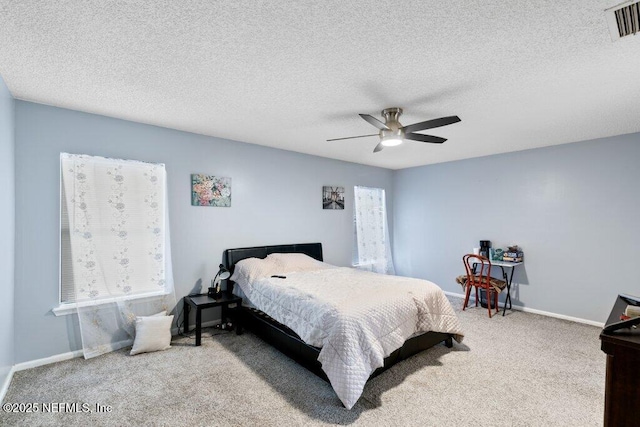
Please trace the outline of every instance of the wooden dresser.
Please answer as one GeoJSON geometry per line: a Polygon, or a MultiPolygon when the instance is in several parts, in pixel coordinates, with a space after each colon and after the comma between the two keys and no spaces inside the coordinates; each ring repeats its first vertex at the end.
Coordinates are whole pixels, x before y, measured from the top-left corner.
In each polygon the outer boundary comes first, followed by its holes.
{"type": "MultiPolygon", "coordinates": [[[[632,330],[626,329],[614,332],[601,332],[601,350],[607,354],[605,396],[604,427],[611,427],[638,426],[640,421],[640,328],[632,330]]],[[[618,297],[609,317],[607,324],[617,321],[628,304],[618,297]]]]}

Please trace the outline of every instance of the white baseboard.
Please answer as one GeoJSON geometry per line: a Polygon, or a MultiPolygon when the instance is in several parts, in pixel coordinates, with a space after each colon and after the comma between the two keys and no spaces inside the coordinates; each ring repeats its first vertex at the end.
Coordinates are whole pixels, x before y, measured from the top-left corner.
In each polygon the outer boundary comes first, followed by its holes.
{"type": "Polygon", "coordinates": [[[77,350],[75,351],[69,352],[51,356],[45,358],[24,362],[14,365],[14,371],[16,372],[37,367],[59,362],[83,356],[83,350],[77,350]]]}
{"type": "MultiPolygon", "coordinates": [[[[604,323],[560,314],[545,311],[513,304],[513,309],[521,311],[560,319],[599,327],[602,328],[604,327],[604,323]]],[[[447,295],[464,299],[466,295],[462,294],[453,292],[442,291],[447,295]]],[[[475,301],[474,295],[470,296],[470,301],[475,301]]],[[[504,303],[498,302],[500,307],[504,308],[504,303]]]]}
{"type": "MultiPolygon", "coordinates": [[[[0,403],[2,403],[10,385],[14,372],[20,371],[46,365],[59,362],[64,361],[83,356],[83,350],[77,350],[75,351],[69,352],[35,360],[19,363],[12,366],[0,389],[0,403]]],[[[202,328],[212,327],[221,323],[220,319],[215,320],[202,323],[202,328]]],[[[176,328],[172,328],[172,335],[178,335],[178,329],[176,328]]],[[[190,332],[195,331],[195,324],[190,326],[190,332]]]]}
{"type": "MultiPolygon", "coordinates": [[[[83,350],[77,350],[69,352],[35,360],[19,363],[12,366],[0,389],[0,402],[1,404],[10,385],[14,372],[20,371],[46,365],[59,362],[64,361],[83,356],[83,350]]],[[[203,328],[211,327],[220,324],[222,320],[218,319],[213,321],[203,322],[201,326],[203,328]]],[[[172,335],[174,336],[178,334],[178,328],[172,328],[172,335]]],[[[195,331],[195,324],[190,325],[190,332],[195,331]]]]}
{"type": "Polygon", "coordinates": [[[40,359],[24,362],[13,365],[0,390],[0,402],[2,402],[11,382],[14,373],[20,371],[54,363],[71,359],[82,356],[83,354],[82,350],[77,350],[40,359]]]}
{"type": "MultiPolygon", "coordinates": [[[[83,356],[83,350],[77,350],[71,352],[55,355],[40,359],[19,363],[13,366],[12,373],[41,366],[68,360],[83,356]]],[[[214,326],[221,323],[220,319],[201,323],[203,328],[214,326]]],[[[177,335],[178,331],[177,328],[172,328],[172,335],[177,335]]],[[[195,331],[195,324],[190,326],[190,332],[195,331]]]]}
{"type": "Polygon", "coordinates": [[[3,402],[7,392],[13,376],[15,370],[15,366],[12,366],[8,373],[8,374],[0,389],[0,403],[2,403],[3,402]]]}
{"type": "MultiPolygon", "coordinates": [[[[74,351],[16,364],[11,368],[0,389],[0,403],[2,402],[7,392],[14,373],[20,371],[50,364],[72,359],[83,356],[83,350],[74,351]]],[[[581,323],[599,327],[604,327],[604,323],[589,320],[540,310],[521,306],[513,304],[513,309],[525,312],[581,323]]],[[[202,323],[202,328],[211,327],[220,324],[222,320],[219,319],[202,323]]],[[[456,297],[464,299],[466,295],[453,292],[443,291],[445,295],[456,297]]],[[[172,335],[178,335],[178,328],[172,328],[172,335]]],[[[190,326],[190,331],[195,331],[195,324],[190,326]]],[[[475,299],[472,295],[469,299],[475,301],[475,299]]],[[[498,304],[503,307],[503,303],[498,304]]]]}

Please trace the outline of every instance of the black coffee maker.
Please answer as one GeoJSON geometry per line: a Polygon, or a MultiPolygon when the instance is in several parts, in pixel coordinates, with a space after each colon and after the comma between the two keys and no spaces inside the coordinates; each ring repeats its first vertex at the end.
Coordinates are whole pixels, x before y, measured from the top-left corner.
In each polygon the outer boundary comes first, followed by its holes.
{"type": "Polygon", "coordinates": [[[489,258],[491,243],[489,240],[479,240],[480,248],[479,254],[484,257],[489,258]]]}

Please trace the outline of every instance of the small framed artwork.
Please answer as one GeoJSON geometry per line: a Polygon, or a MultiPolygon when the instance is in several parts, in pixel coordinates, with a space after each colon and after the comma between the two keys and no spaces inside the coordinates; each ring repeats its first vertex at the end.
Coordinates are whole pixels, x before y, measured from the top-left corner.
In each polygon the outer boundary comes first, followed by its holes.
{"type": "Polygon", "coordinates": [[[191,203],[194,206],[231,207],[231,178],[223,177],[211,176],[203,174],[191,174],[191,181],[192,186],[191,203]]]}
{"type": "Polygon", "coordinates": [[[323,209],[344,210],[344,187],[323,186],[323,201],[322,199],[323,209]]]}

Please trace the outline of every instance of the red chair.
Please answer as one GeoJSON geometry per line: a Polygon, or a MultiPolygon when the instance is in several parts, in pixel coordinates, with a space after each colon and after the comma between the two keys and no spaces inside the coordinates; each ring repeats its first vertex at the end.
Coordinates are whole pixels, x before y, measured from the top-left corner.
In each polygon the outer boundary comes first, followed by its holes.
{"type": "Polygon", "coordinates": [[[491,261],[487,258],[479,255],[471,254],[463,255],[463,262],[465,266],[466,274],[466,292],[463,310],[467,307],[472,287],[475,287],[475,296],[476,308],[478,305],[478,289],[484,289],[487,296],[487,302],[489,317],[492,318],[492,309],[491,302],[493,296],[494,305],[497,313],[499,312],[498,299],[498,295],[506,286],[506,282],[501,280],[497,279],[491,277],[491,261]]]}

